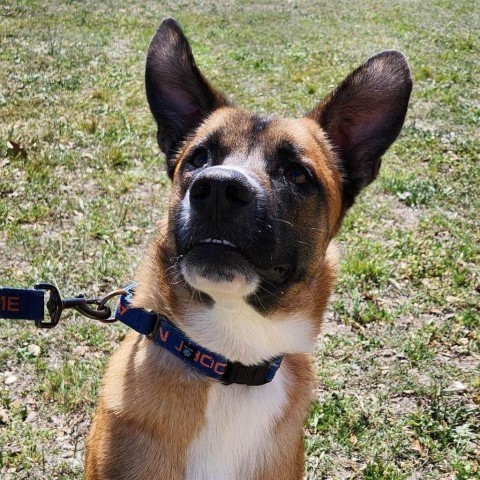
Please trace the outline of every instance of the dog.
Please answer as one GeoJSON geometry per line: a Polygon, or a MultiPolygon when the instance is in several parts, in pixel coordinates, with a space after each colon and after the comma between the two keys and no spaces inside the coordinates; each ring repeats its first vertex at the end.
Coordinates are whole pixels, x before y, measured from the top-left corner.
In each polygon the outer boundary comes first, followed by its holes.
{"type": "Polygon", "coordinates": [[[377,177],[383,154],[397,137],[404,122],[412,86],[410,70],[403,53],[391,50],[376,54],[349,75],[339,86],[301,119],[256,115],[235,107],[211,85],[197,67],[187,39],[176,21],[168,17],[162,22],[152,40],[147,53],[145,81],[149,106],[158,126],[157,141],[164,154],[172,188],[167,220],[157,233],[137,273],[132,307],[166,320],[149,335],[130,333],[112,358],[103,381],[99,402],[87,442],[85,480],[167,479],[172,480],[300,480],[304,473],[303,425],[311,399],[313,383],[311,356],[337,272],[337,250],[333,239],[357,194],[377,177]],[[175,348],[164,348],[167,336],[179,335],[175,348]]]}

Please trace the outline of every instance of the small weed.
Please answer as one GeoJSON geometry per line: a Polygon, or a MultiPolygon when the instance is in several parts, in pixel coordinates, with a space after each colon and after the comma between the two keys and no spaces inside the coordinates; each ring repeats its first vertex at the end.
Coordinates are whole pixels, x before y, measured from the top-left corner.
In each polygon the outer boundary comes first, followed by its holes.
{"type": "Polygon", "coordinates": [[[366,286],[378,286],[388,275],[388,271],[385,265],[380,258],[367,248],[364,249],[360,247],[361,248],[356,249],[347,256],[342,264],[342,270],[344,273],[344,279],[351,278],[353,283],[357,284],[360,282],[366,286]]]}
{"type": "Polygon", "coordinates": [[[348,397],[340,397],[335,394],[321,402],[314,402],[311,408],[309,416],[308,425],[309,431],[314,435],[334,437],[339,444],[350,446],[353,444],[369,425],[369,420],[367,414],[356,406],[353,399],[348,397]]]}
{"type": "Polygon", "coordinates": [[[333,306],[333,310],[345,323],[355,322],[359,324],[364,325],[374,322],[387,322],[392,319],[392,315],[388,311],[381,307],[379,303],[375,299],[367,298],[358,294],[359,293],[352,292],[353,300],[348,306],[344,301],[340,299],[335,302],[333,306]]]}
{"type": "Polygon", "coordinates": [[[477,480],[480,476],[480,465],[477,458],[477,460],[468,460],[464,462],[455,462],[453,465],[453,469],[456,475],[455,480],[477,480]]]}
{"type": "Polygon", "coordinates": [[[98,128],[98,120],[94,118],[89,118],[84,120],[81,124],[81,128],[87,133],[92,134],[96,133],[98,128]]]}
{"type": "Polygon", "coordinates": [[[429,338],[421,337],[415,335],[411,335],[405,342],[403,346],[403,351],[411,362],[416,365],[420,362],[428,359],[432,358],[432,354],[429,348],[429,338]]]}
{"type": "Polygon", "coordinates": [[[92,376],[91,367],[87,364],[75,362],[71,359],[63,358],[60,368],[45,370],[43,382],[38,386],[38,390],[46,401],[53,401],[63,412],[74,411],[80,406],[84,406],[93,402],[93,397],[86,396],[87,391],[94,395],[91,387],[92,383],[98,384],[98,378],[92,376]]]}
{"type": "Polygon", "coordinates": [[[381,460],[376,460],[372,463],[368,463],[366,467],[362,473],[362,480],[403,480],[407,478],[407,475],[402,474],[393,466],[388,464],[384,464],[381,460]]]}
{"type": "Polygon", "coordinates": [[[424,80],[431,79],[434,77],[434,73],[431,68],[431,67],[427,65],[423,65],[414,72],[415,80],[420,81],[424,80]]]}
{"type": "Polygon", "coordinates": [[[97,100],[108,100],[109,96],[106,90],[97,89],[92,92],[92,99],[97,100]]]}
{"type": "Polygon", "coordinates": [[[473,330],[480,329],[480,311],[477,309],[469,308],[459,314],[458,319],[461,324],[468,328],[473,330]]]}
{"type": "Polygon", "coordinates": [[[124,156],[123,149],[119,146],[113,145],[106,151],[105,155],[105,159],[111,167],[116,168],[123,167],[127,165],[127,160],[124,156]]]}
{"type": "Polygon", "coordinates": [[[370,351],[375,350],[381,347],[383,343],[381,339],[376,336],[373,335],[369,332],[363,333],[361,330],[359,333],[359,340],[362,347],[364,351],[370,351]]]}
{"type": "Polygon", "coordinates": [[[407,422],[420,444],[434,456],[434,460],[438,461],[441,456],[441,452],[449,448],[454,448],[460,450],[468,448],[469,441],[473,440],[478,432],[478,426],[476,427],[471,423],[473,412],[468,410],[462,405],[449,405],[444,398],[437,394],[430,398],[423,408],[410,415],[407,422]]]}
{"type": "Polygon", "coordinates": [[[385,192],[394,194],[404,204],[411,207],[416,207],[429,204],[436,195],[436,188],[427,181],[420,178],[405,176],[406,177],[387,178],[383,178],[382,182],[385,192]]]}

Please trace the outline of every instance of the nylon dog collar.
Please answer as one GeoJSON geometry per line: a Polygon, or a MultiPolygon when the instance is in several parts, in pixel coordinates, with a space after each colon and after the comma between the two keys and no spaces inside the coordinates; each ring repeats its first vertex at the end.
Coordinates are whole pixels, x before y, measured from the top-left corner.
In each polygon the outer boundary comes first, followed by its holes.
{"type": "Polygon", "coordinates": [[[136,331],[147,336],[156,344],[164,348],[186,363],[210,377],[218,380],[227,385],[234,383],[253,386],[258,386],[271,382],[281,363],[283,356],[277,357],[268,362],[251,366],[244,365],[238,362],[234,362],[197,344],[187,337],[184,332],[177,327],[164,316],[139,308],[133,308],[131,304],[135,283],[125,289],[127,293],[121,296],[115,314],[115,318],[136,331]]]}

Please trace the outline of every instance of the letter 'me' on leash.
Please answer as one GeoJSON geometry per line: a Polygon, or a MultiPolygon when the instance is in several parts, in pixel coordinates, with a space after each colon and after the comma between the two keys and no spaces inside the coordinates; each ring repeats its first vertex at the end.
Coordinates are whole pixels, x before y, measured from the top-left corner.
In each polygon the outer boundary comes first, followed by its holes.
{"type": "Polygon", "coordinates": [[[302,427],[311,397],[313,380],[310,356],[336,276],[337,251],[333,239],[357,194],[377,177],[383,154],[399,134],[404,121],[412,84],[406,57],[396,51],[385,51],[372,57],[342,81],[336,89],[301,119],[254,115],[236,107],[210,85],[196,65],[188,42],[176,21],[165,18],[149,46],[146,67],[146,95],[158,128],[158,144],[165,154],[172,185],[168,220],[155,237],[137,273],[132,312],[144,311],[134,322],[155,322],[150,334],[131,333],[113,356],[104,379],[99,403],[87,443],[86,479],[257,480],[302,479],[304,460],[302,427]]]}

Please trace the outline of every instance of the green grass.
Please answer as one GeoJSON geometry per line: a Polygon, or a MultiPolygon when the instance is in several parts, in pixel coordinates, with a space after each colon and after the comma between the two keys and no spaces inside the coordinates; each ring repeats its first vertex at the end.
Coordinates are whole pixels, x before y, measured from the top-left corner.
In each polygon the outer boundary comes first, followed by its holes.
{"type": "MultiPolygon", "coordinates": [[[[400,48],[410,60],[415,80],[410,109],[401,138],[385,156],[379,179],[363,194],[346,220],[339,238],[343,257],[339,281],[316,356],[319,383],[305,429],[308,479],[421,480],[480,479],[480,323],[479,120],[479,8],[467,0],[452,1],[282,2],[76,2],[21,0],[0,5],[0,284],[29,287],[39,280],[56,281],[65,295],[98,294],[129,282],[145,246],[166,209],[168,184],[144,93],[143,74],[146,47],[162,16],[172,15],[184,26],[199,65],[220,89],[245,108],[291,116],[304,114],[350,71],[369,56],[385,48],[400,48]]],[[[70,314],[54,331],[37,331],[29,325],[3,321],[0,328],[0,478],[81,479],[86,435],[105,363],[125,333],[124,327],[98,325],[70,314]]]]}

